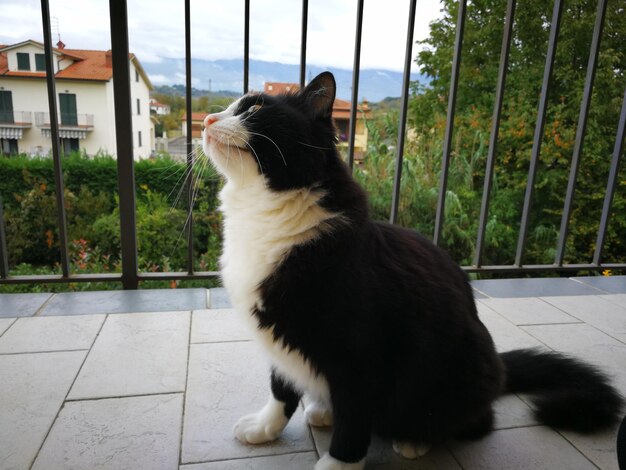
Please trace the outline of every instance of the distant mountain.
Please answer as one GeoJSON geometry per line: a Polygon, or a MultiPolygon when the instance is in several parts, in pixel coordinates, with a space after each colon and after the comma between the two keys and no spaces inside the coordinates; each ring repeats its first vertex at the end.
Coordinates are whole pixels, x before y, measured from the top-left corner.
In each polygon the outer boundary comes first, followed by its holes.
{"type": "MultiPolygon", "coordinates": [[[[243,92],[243,61],[238,59],[208,61],[200,59],[192,59],[192,86],[199,90],[243,92]]],[[[387,97],[397,97],[401,95],[402,85],[402,73],[393,71],[378,69],[364,69],[360,71],[359,88],[359,100],[366,99],[375,102],[380,101],[387,97]]],[[[299,82],[300,69],[298,65],[256,60],[250,60],[249,89],[262,91],[264,82],[299,82]]],[[[154,85],[177,85],[185,82],[185,64],[184,59],[163,58],[160,63],[144,62],[143,66],[154,85]]],[[[337,97],[347,100],[351,99],[352,71],[333,67],[325,67],[310,65],[307,69],[307,81],[324,70],[330,70],[335,76],[337,83],[337,97]]],[[[411,74],[411,80],[427,83],[427,78],[419,74],[411,74]]]]}
{"type": "MultiPolygon", "coordinates": [[[[212,97],[230,97],[235,98],[240,96],[240,92],[229,91],[225,90],[211,91],[203,89],[198,89],[192,86],[192,97],[196,98],[197,97],[207,96],[212,97]]],[[[157,94],[161,94],[173,96],[185,96],[185,85],[179,84],[175,84],[173,85],[155,85],[153,92],[157,94]]]]}

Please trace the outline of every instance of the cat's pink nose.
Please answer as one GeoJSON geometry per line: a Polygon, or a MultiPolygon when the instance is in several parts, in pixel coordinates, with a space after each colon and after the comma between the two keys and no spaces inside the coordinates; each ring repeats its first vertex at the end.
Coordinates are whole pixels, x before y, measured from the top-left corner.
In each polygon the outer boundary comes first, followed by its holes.
{"type": "Polygon", "coordinates": [[[207,128],[212,124],[217,121],[217,119],[214,114],[210,114],[205,118],[203,123],[205,128],[207,128]]]}

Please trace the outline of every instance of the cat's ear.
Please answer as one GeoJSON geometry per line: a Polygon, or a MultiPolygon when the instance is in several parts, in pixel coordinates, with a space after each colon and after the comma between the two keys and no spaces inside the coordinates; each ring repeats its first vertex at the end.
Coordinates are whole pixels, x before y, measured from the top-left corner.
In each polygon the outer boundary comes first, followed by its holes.
{"type": "Polygon", "coordinates": [[[313,113],[314,117],[319,118],[330,118],[332,114],[332,110],[335,98],[336,88],[336,83],[333,75],[329,72],[323,72],[313,79],[305,88],[302,92],[302,95],[305,99],[309,108],[313,113]]]}

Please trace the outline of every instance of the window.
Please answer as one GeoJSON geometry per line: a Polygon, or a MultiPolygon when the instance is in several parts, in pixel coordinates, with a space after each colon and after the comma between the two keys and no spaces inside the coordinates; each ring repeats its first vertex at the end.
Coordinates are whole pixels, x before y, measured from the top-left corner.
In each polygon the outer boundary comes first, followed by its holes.
{"type": "Polygon", "coordinates": [[[0,141],[0,155],[6,155],[4,156],[13,155],[18,155],[18,139],[6,139],[2,138],[0,141]]]}
{"type": "Polygon", "coordinates": [[[141,147],[142,145],[142,132],[140,131],[138,131],[138,146],[141,147]]]}
{"type": "Polygon", "coordinates": [[[31,70],[30,65],[30,57],[28,53],[17,53],[18,70],[30,71],[31,70]]]}
{"type": "Polygon", "coordinates": [[[12,95],[11,91],[2,90],[4,91],[0,91],[0,123],[10,124],[14,124],[14,116],[12,100],[12,95]]]}
{"type": "Polygon", "coordinates": [[[59,99],[61,119],[61,125],[77,126],[78,125],[76,94],[64,93],[59,93],[59,99]]]}
{"type": "Polygon", "coordinates": [[[45,63],[45,56],[44,54],[36,53],[35,56],[35,61],[36,71],[44,71],[46,70],[45,63]]]}
{"type": "Polygon", "coordinates": [[[136,100],[137,110],[137,115],[140,115],[141,113],[140,99],[138,99],[136,100]]]}
{"type": "Polygon", "coordinates": [[[139,74],[137,69],[135,69],[135,81],[138,82],[139,82],[139,74]]]}

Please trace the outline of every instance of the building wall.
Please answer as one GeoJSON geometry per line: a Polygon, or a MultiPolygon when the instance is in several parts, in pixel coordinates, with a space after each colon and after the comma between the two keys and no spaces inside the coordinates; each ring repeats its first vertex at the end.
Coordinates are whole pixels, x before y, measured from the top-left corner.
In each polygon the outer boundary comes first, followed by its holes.
{"type": "MultiPolygon", "coordinates": [[[[30,56],[30,63],[31,71],[34,72],[36,71],[35,54],[40,54],[44,53],[43,49],[34,45],[30,44],[24,44],[26,45],[7,51],[7,57],[9,69],[13,71],[18,71],[17,57],[17,53],[28,53],[30,56]]],[[[59,55],[55,54],[54,65],[55,73],[58,72],[58,56],[59,55]]]]}
{"type": "MultiPolygon", "coordinates": [[[[112,93],[109,97],[107,82],[64,80],[56,80],[56,94],[67,93],[76,95],[77,114],[93,114],[93,130],[87,132],[87,138],[79,141],[80,148],[90,154],[94,154],[100,151],[114,150],[114,132],[109,118],[110,114],[101,112],[107,109],[107,102],[113,100],[112,93]]],[[[36,126],[35,117],[36,112],[49,113],[47,85],[44,79],[1,77],[0,82],[0,87],[12,92],[13,107],[15,111],[26,111],[32,113],[32,128],[24,130],[23,138],[18,141],[19,151],[31,154],[47,154],[51,149],[51,139],[43,136],[42,129],[36,126]]],[[[57,95],[57,111],[60,115],[57,95]]]]}
{"type": "MultiPolygon", "coordinates": [[[[115,114],[114,110],[113,81],[104,82],[56,79],[57,105],[58,106],[58,93],[71,93],[76,95],[77,114],[93,114],[93,129],[87,133],[87,138],[79,141],[80,148],[91,155],[101,152],[116,155],[115,114]]],[[[42,131],[35,123],[35,112],[49,113],[48,103],[47,82],[40,78],[0,77],[0,89],[12,91],[13,110],[31,112],[32,127],[23,131],[23,138],[17,141],[19,152],[44,155],[51,151],[51,139],[43,136],[42,131]]],[[[139,82],[135,82],[135,66],[131,63],[130,70],[132,103],[133,147],[134,159],[148,158],[154,148],[154,125],[150,118],[148,86],[140,74],[139,82]],[[137,113],[136,99],[140,100],[141,111],[137,113]],[[138,132],[142,132],[142,145],[139,146],[138,132]]],[[[41,52],[40,48],[32,47],[33,51],[41,52]]],[[[20,53],[28,48],[19,48],[20,53]]],[[[32,65],[34,71],[34,55],[32,65]]],[[[56,112],[61,113],[58,107],[56,112]]]]}
{"type": "Polygon", "coordinates": [[[133,151],[135,159],[146,158],[150,156],[154,148],[153,144],[154,140],[154,126],[150,118],[150,99],[148,86],[139,73],[133,61],[131,61],[130,66],[131,98],[132,121],[133,131],[133,151]],[[139,134],[141,131],[141,147],[139,144],[139,134]],[[139,100],[139,110],[137,104],[137,100],[139,100]]]}

